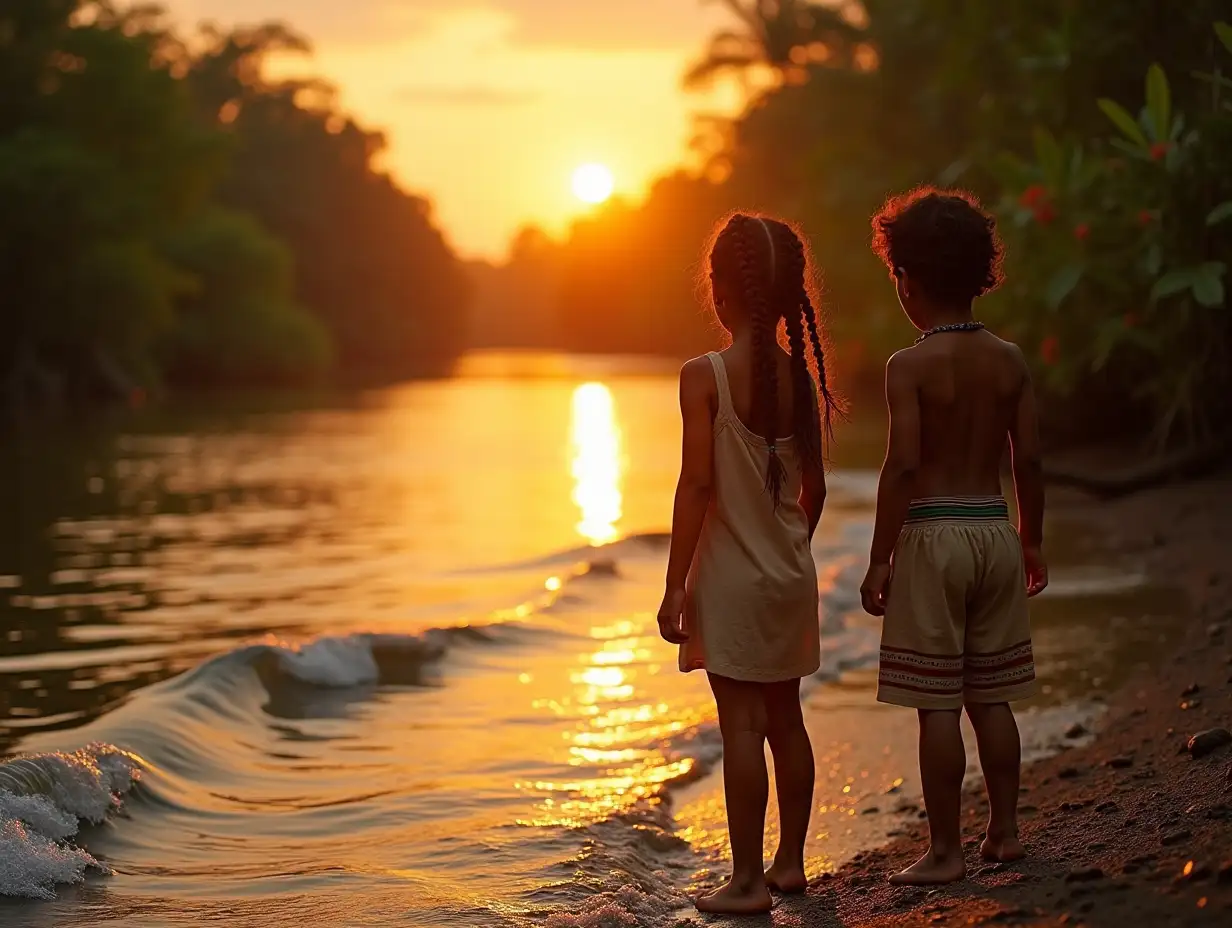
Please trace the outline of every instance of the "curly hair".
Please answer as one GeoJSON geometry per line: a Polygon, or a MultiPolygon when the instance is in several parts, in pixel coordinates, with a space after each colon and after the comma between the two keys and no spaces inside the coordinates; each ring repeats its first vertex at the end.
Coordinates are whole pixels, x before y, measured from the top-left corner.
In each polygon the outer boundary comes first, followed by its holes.
{"type": "Polygon", "coordinates": [[[784,320],[788,339],[793,400],[793,430],[801,467],[824,467],[823,439],[831,440],[834,411],[841,409],[828,384],[823,347],[812,284],[813,270],[803,238],[792,226],[775,219],[735,213],[721,226],[710,249],[709,261],[713,274],[734,281],[741,291],[742,304],[750,315],[753,357],[752,429],[766,440],[769,452],[766,486],[777,508],[785,475],[775,438],[778,403],[778,369],[774,353],[778,348],[779,323],[784,320]],[[813,356],[811,365],[807,354],[811,348],[813,356]]]}
{"type": "Polygon", "coordinates": [[[995,220],[982,209],[976,197],[965,191],[922,187],[902,195],[890,198],[873,219],[873,251],[880,256],[895,278],[904,272],[931,298],[945,304],[963,305],[995,289],[1002,281],[1003,248],[996,231],[995,220]]]}

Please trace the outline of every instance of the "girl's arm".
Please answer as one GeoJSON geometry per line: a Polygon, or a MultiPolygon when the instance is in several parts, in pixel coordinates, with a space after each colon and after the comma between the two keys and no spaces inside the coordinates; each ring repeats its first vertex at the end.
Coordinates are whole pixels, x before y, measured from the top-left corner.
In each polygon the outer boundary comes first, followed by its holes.
{"type": "MultiPolygon", "coordinates": [[[[808,538],[811,543],[822,514],[827,493],[824,462],[803,462],[801,491],[799,501],[807,516],[808,530],[808,538]]],[[[815,422],[820,420],[815,393],[809,396],[814,404],[813,415],[815,422]]],[[[823,442],[826,437],[823,432],[818,438],[823,442]]]]}
{"type": "Polygon", "coordinates": [[[718,397],[710,361],[703,357],[688,361],[680,372],[680,404],[683,423],[682,465],[675,496],[670,549],[663,602],[658,613],[661,634],[669,641],[679,644],[688,638],[688,632],[682,625],[686,582],[712,495],[713,463],[713,421],[718,397]]]}
{"type": "Polygon", "coordinates": [[[811,542],[822,514],[827,493],[826,480],[824,467],[806,466],[802,474],[802,487],[799,501],[806,514],[808,523],[808,537],[811,542]]]}

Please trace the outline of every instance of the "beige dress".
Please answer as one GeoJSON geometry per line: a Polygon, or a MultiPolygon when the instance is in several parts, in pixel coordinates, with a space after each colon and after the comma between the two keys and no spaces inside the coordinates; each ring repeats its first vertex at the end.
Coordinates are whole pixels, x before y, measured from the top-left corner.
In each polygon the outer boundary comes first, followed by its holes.
{"type": "Polygon", "coordinates": [[[698,669],[737,680],[766,683],[795,679],[817,672],[820,660],[817,575],[809,546],[807,516],[798,501],[802,474],[792,439],[779,439],[775,445],[787,473],[777,510],[765,486],[769,457],[768,444],[739,421],[733,407],[723,357],[710,352],[719,401],[714,423],[713,492],[689,578],[685,617],[690,638],[680,649],[679,667],[686,672],[698,669]]]}

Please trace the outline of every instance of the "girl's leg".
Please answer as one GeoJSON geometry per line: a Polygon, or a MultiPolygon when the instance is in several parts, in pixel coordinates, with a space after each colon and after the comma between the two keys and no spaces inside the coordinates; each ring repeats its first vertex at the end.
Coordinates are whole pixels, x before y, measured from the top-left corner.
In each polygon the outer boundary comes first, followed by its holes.
{"type": "Polygon", "coordinates": [[[773,758],[780,819],[780,840],[773,864],[765,875],[769,887],[786,893],[805,891],[807,884],[804,869],[804,849],[808,831],[815,777],[813,751],[803,719],[800,698],[800,679],[767,685],[763,688],[768,716],[768,739],[773,758]]]}
{"type": "Polygon", "coordinates": [[[709,681],[716,700],[723,742],[723,771],[733,870],[731,878],[725,886],[695,903],[702,912],[742,914],[768,911],[772,903],[763,872],[764,827],[768,796],[768,778],[764,753],[768,724],[763,686],[709,674],[709,681]]]}

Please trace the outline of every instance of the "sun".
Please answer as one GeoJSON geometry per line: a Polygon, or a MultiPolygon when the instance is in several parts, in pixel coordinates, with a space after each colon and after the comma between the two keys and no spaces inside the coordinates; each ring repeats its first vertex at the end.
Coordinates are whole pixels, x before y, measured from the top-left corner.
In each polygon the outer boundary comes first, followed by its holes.
{"type": "Polygon", "coordinates": [[[574,172],[572,178],[572,190],[579,200],[592,204],[601,204],[612,195],[614,188],[614,178],[612,172],[605,165],[590,162],[579,167],[574,172]]]}

